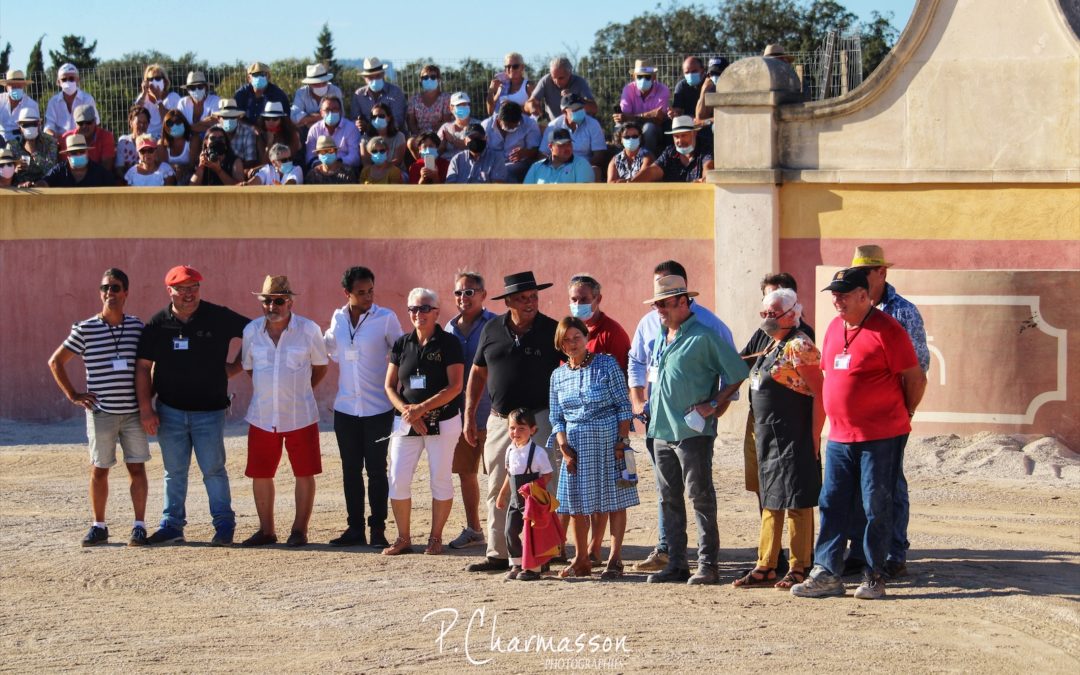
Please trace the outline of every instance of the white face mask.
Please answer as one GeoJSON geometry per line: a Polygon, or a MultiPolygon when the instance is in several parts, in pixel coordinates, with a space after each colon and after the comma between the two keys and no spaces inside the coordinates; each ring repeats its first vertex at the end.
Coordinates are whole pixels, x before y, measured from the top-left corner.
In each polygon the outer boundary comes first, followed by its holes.
{"type": "Polygon", "coordinates": [[[314,94],[319,97],[325,96],[329,88],[328,85],[314,85],[310,88],[314,94]]]}
{"type": "Polygon", "coordinates": [[[32,140],[37,138],[39,134],[39,127],[34,126],[32,127],[24,127],[22,131],[24,138],[28,140],[32,140]]]}
{"type": "Polygon", "coordinates": [[[197,102],[201,101],[205,98],[206,94],[206,89],[194,89],[189,92],[192,99],[197,102]]]}
{"type": "Polygon", "coordinates": [[[0,166],[0,177],[7,179],[12,178],[15,172],[15,166],[10,164],[8,165],[0,166]]]}
{"type": "Polygon", "coordinates": [[[78,91],[78,83],[73,81],[65,81],[60,83],[60,87],[64,94],[71,95],[78,91]]]}

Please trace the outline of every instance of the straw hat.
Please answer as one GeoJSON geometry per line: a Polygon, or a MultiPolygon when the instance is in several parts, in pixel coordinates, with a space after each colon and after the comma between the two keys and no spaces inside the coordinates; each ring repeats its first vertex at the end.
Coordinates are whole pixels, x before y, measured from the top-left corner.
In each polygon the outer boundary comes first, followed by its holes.
{"type": "Polygon", "coordinates": [[[283,275],[267,275],[264,280],[261,291],[255,292],[250,292],[254,295],[261,296],[280,296],[282,295],[293,296],[298,294],[292,291],[287,276],[283,275]]]}
{"type": "Polygon", "coordinates": [[[332,137],[327,135],[322,135],[318,137],[315,148],[317,152],[323,150],[336,150],[338,146],[337,145],[332,137]]]}
{"type": "Polygon", "coordinates": [[[302,84],[319,84],[327,82],[333,79],[333,74],[329,72],[326,66],[321,63],[306,66],[306,77],[301,80],[302,84]]]}
{"type": "Polygon", "coordinates": [[[693,116],[683,115],[673,118],[671,130],[664,132],[665,134],[669,135],[699,130],[702,126],[695,123],[693,116]]]}
{"type": "Polygon", "coordinates": [[[789,63],[793,62],[794,57],[786,53],[782,46],[778,44],[768,44],[763,53],[763,57],[770,57],[779,59],[789,63]]]}
{"type": "Polygon", "coordinates": [[[882,247],[875,245],[863,245],[857,247],[853,256],[851,267],[856,267],[860,268],[865,267],[871,268],[878,267],[891,267],[895,263],[887,262],[882,247]]]}
{"type": "Polygon", "coordinates": [[[205,74],[201,71],[189,71],[187,75],[185,87],[190,87],[194,85],[207,85],[208,81],[205,74]]]}
{"type": "Polygon", "coordinates": [[[88,146],[84,136],[80,134],[73,134],[73,135],[66,137],[66,143],[64,147],[60,152],[86,151],[94,146],[88,146]]]}
{"type": "Polygon", "coordinates": [[[26,84],[25,72],[21,70],[13,69],[12,70],[8,70],[4,79],[0,81],[0,85],[17,84],[26,84]]]}
{"type": "Polygon", "coordinates": [[[683,277],[676,275],[668,275],[654,280],[654,292],[653,297],[647,300],[643,301],[643,304],[651,304],[659,300],[680,295],[686,295],[689,297],[696,297],[698,293],[687,289],[686,281],[683,277]]]}
{"type": "Polygon", "coordinates": [[[216,117],[235,118],[243,117],[246,114],[239,108],[235,99],[227,98],[221,98],[218,103],[218,109],[211,112],[211,115],[216,117]]]}
{"type": "Polygon", "coordinates": [[[362,74],[365,75],[371,75],[382,72],[386,69],[386,65],[377,57],[369,57],[364,59],[362,74]]]}

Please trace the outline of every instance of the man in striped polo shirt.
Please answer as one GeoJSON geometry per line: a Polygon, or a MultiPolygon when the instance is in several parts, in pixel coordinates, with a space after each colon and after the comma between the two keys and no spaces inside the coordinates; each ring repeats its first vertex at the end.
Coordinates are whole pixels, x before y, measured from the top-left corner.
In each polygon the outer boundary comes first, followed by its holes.
{"type": "Polygon", "coordinates": [[[104,306],[99,314],[74,324],[68,337],[49,359],[49,367],[60,389],[71,402],[86,409],[91,466],[90,495],[94,521],[82,543],[83,547],[107,543],[108,531],[105,520],[109,470],[116,462],[116,444],[120,443],[131,483],[130,489],[135,519],[128,546],[141,546],[147,543],[144,515],[148,489],[144,463],[150,459],[148,438],[141,424],[134,383],[136,350],[144,325],[137,317],[123,314],[129,285],[128,276],[120,269],[110,268],[104,272],[99,291],[104,306]],[[86,372],[86,391],[79,392],[67,375],[66,364],[76,355],[82,356],[86,372]]]}

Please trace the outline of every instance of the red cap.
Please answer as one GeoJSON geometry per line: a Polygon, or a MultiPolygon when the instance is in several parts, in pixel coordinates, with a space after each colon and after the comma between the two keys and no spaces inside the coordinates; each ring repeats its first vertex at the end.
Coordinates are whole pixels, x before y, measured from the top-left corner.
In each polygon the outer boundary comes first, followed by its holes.
{"type": "Polygon", "coordinates": [[[192,283],[201,282],[203,278],[199,272],[190,266],[181,265],[170,269],[166,275],[165,280],[165,286],[171,286],[182,285],[188,283],[192,283]]]}

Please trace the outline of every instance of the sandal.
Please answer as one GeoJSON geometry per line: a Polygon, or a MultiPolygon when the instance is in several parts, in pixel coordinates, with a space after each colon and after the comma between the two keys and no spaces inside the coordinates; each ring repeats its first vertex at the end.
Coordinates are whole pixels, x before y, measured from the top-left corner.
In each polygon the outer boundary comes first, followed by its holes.
{"type": "Polygon", "coordinates": [[[575,565],[570,565],[559,572],[558,576],[563,579],[574,578],[587,578],[591,576],[591,564],[587,563],[585,564],[587,565],[580,568],[575,565]]]}
{"type": "Polygon", "coordinates": [[[604,567],[604,561],[598,553],[589,553],[589,560],[592,568],[604,567]]]}
{"type": "Polygon", "coordinates": [[[609,560],[604,570],[599,577],[603,580],[615,580],[623,577],[624,573],[624,566],[621,560],[609,560]]]}
{"type": "Polygon", "coordinates": [[[411,544],[411,538],[408,538],[399,536],[390,547],[383,549],[381,555],[392,556],[403,554],[410,554],[415,552],[411,544]]]}
{"type": "Polygon", "coordinates": [[[774,568],[755,568],[744,576],[732,582],[732,586],[738,588],[748,588],[769,586],[773,586],[777,581],[776,572],[774,568]]]}
{"type": "Polygon", "coordinates": [[[789,570],[786,575],[779,581],[775,583],[774,587],[778,589],[789,589],[796,584],[803,583],[806,578],[805,572],[800,570],[789,570]]]}
{"type": "Polygon", "coordinates": [[[424,554],[431,555],[441,555],[443,552],[443,547],[440,538],[430,537],[428,539],[428,544],[424,551],[424,554]]]}

